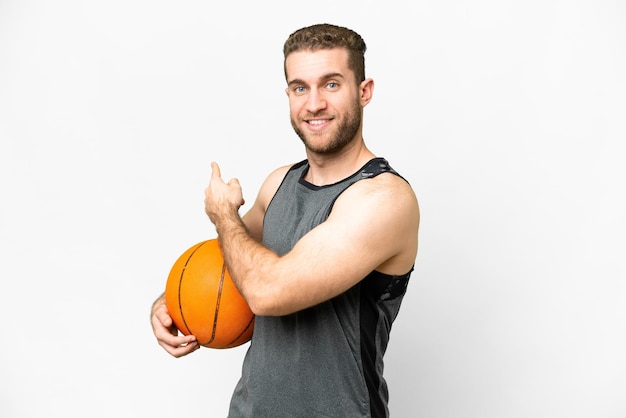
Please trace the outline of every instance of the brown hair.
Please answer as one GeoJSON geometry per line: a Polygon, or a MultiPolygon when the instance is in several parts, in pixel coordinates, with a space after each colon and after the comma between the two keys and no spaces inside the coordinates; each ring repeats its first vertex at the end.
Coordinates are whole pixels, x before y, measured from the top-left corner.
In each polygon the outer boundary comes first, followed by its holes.
{"type": "MultiPolygon", "coordinates": [[[[349,68],[353,69],[357,83],[361,83],[365,78],[365,64],[364,56],[366,49],[366,44],[359,34],[347,28],[328,24],[318,24],[302,28],[292,33],[285,42],[283,49],[285,62],[289,54],[299,51],[304,50],[314,51],[322,49],[345,48],[349,54],[348,62],[349,68]]],[[[285,66],[285,77],[287,77],[285,66]]]]}

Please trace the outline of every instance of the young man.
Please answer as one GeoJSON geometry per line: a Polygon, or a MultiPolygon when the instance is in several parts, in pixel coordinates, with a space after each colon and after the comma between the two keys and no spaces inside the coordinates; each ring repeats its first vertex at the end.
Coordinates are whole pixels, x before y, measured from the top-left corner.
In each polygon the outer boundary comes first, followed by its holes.
{"type": "MultiPolygon", "coordinates": [[[[205,191],[205,211],[215,225],[222,250],[233,280],[256,315],[254,334],[243,364],[243,373],[231,400],[229,417],[279,418],[316,417],[388,417],[388,391],[383,375],[383,356],[388,344],[391,326],[398,313],[417,254],[419,217],[418,202],[410,185],[381,158],[377,158],[365,145],[362,135],[363,108],[372,100],[374,83],[364,72],[365,43],[358,34],[346,28],[323,24],[303,28],[290,35],[284,46],[284,65],[292,126],[305,145],[306,159],[296,164],[279,168],[268,176],[250,210],[241,219],[238,212],[245,201],[237,179],[223,182],[218,164],[213,163],[211,180],[205,191]]],[[[160,345],[177,358],[198,349],[194,336],[178,336],[161,296],[152,307],[152,327],[160,345]]]]}

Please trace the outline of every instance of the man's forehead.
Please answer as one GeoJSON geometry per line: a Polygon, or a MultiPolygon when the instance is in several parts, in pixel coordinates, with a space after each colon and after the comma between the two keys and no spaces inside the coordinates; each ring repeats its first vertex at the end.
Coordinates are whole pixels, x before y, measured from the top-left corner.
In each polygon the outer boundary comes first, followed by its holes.
{"type": "Polygon", "coordinates": [[[287,71],[288,79],[301,78],[321,77],[325,74],[331,73],[342,74],[347,77],[349,71],[348,60],[348,51],[344,48],[335,48],[331,49],[307,50],[296,51],[292,53],[286,58],[285,65],[287,71]]]}

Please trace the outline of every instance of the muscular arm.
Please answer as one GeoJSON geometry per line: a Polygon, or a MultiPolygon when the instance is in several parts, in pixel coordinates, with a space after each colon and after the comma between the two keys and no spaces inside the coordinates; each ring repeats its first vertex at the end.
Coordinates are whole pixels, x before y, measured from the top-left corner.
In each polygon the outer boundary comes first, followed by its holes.
{"type": "MultiPolygon", "coordinates": [[[[390,274],[403,274],[411,269],[417,250],[417,233],[419,222],[419,210],[414,194],[405,181],[389,173],[359,182],[345,191],[337,201],[329,218],[304,236],[290,252],[280,257],[254,239],[253,233],[239,217],[238,210],[243,201],[238,181],[222,182],[218,165],[214,165],[211,181],[206,190],[206,212],[215,225],[224,255],[232,277],[253,311],[259,315],[285,315],[314,305],[338,295],[354,285],[374,269],[390,274]]],[[[274,180],[263,186],[252,212],[257,209],[263,213],[279,184],[274,180]]]]}

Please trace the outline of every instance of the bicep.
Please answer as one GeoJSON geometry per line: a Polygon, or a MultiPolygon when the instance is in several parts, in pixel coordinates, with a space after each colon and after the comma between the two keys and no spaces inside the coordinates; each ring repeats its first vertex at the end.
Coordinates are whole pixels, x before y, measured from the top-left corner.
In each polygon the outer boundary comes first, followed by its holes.
{"type": "Polygon", "coordinates": [[[281,259],[286,271],[285,277],[292,277],[290,281],[284,280],[292,287],[284,299],[293,302],[293,310],[297,310],[314,305],[329,299],[347,290],[358,282],[373,270],[382,262],[384,255],[369,243],[353,218],[344,219],[338,216],[319,225],[308,233],[296,244],[292,250],[281,259]]]}
{"type": "Polygon", "coordinates": [[[404,274],[410,269],[414,255],[411,243],[416,240],[416,226],[414,217],[415,207],[410,198],[392,201],[389,200],[390,193],[371,192],[366,188],[359,191],[355,190],[338,200],[329,218],[306,234],[279,262],[282,282],[285,286],[281,292],[281,302],[290,305],[288,311],[294,311],[311,306],[329,299],[347,290],[380,266],[393,266],[394,274],[404,274]],[[402,258],[402,262],[389,261],[402,258]]]}

